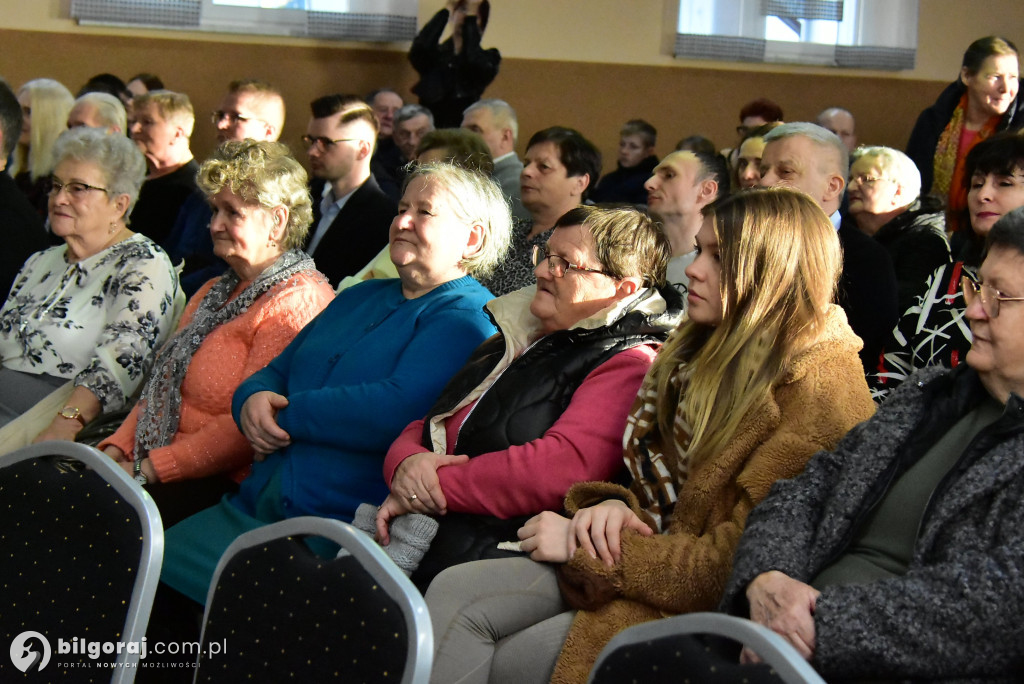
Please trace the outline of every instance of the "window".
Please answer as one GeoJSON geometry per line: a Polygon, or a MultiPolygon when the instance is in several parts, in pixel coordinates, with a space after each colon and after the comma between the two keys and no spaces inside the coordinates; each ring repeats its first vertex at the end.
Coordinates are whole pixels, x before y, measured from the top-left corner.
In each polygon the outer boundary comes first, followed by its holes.
{"type": "Polygon", "coordinates": [[[199,31],[234,32],[376,42],[411,41],[416,34],[417,0],[71,0],[71,16],[82,24],[96,24],[166,28],[199,31]]]}
{"type": "Polygon", "coordinates": [[[918,0],[680,0],[679,18],[675,48],[676,57],[730,61],[793,63],[854,68],[897,70],[914,68],[916,52],[918,0]]]}

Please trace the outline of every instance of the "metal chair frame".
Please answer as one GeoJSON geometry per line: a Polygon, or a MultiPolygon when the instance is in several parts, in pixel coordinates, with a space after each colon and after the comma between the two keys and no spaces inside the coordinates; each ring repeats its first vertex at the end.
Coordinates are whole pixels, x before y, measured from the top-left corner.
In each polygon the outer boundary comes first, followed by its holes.
{"type": "MultiPolygon", "coordinates": [[[[223,554],[215,570],[207,598],[201,643],[205,643],[207,621],[221,573],[236,554],[242,550],[284,537],[299,535],[323,537],[339,544],[344,552],[351,554],[401,608],[404,616],[408,635],[407,655],[402,684],[428,684],[433,660],[433,630],[426,604],[421,594],[374,540],[350,525],[333,519],[305,516],[288,519],[262,527],[239,536],[223,554]]],[[[194,681],[198,681],[199,671],[197,666],[194,681]]]]}
{"type": "MultiPolygon", "coordinates": [[[[148,493],[116,463],[107,455],[90,446],[68,441],[48,441],[25,447],[0,457],[0,469],[23,461],[52,457],[77,460],[104,480],[135,510],[139,518],[142,546],[138,569],[122,632],[122,643],[140,643],[145,636],[162,565],[164,543],[163,528],[160,515],[155,503],[148,493]]],[[[138,668],[140,653],[128,653],[126,647],[117,654],[111,677],[112,684],[129,684],[134,681],[138,668]]]]}
{"type": "Polygon", "coordinates": [[[615,651],[636,644],[676,635],[709,634],[730,638],[749,647],[774,669],[787,684],[825,684],[824,680],[798,652],[784,638],[767,628],[749,620],[721,613],[700,612],[670,617],[634,626],[621,632],[611,639],[599,655],[587,683],[592,683],[604,660],[615,651]]]}

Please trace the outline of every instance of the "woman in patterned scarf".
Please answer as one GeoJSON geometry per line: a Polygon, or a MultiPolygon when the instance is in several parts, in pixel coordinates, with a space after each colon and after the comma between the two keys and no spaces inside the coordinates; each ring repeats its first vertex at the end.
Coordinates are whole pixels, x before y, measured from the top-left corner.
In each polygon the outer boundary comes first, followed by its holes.
{"type": "Polygon", "coordinates": [[[967,204],[964,164],[966,156],[974,145],[998,131],[1020,129],[1024,124],[1024,105],[1018,97],[1019,79],[1019,54],[1015,44],[996,35],[975,40],[965,52],[959,78],[944,90],[935,103],[922,112],[916,123],[907,146],[907,153],[919,168],[922,176],[921,195],[933,194],[947,202],[947,231],[970,230],[965,216],[967,204]]]}
{"type": "Polygon", "coordinates": [[[689,268],[688,320],[671,336],[644,381],[626,426],[624,459],[632,477],[630,486],[593,482],[576,484],[568,493],[565,506],[571,519],[549,512],[531,519],[518,533],[531,558],[478,562],[455,567],[439,575],[426,594],[438,646],[432,681],[584,682],[599,651],[613,635],[628,626],[672,614],[713,609],[718,602],[731,568],[731,558],[750,509],[765,496],[775,480],[796,475],[814,452],[834,445],[845,432],[874,411],[857,356],[860,342],[833,301],[841,260],[838,238],[827,217],[807,195],[783,188],[737,194],[705,210],[705,221],[697,237],[698,257],[689,268]]]}
{"type": "Polygon", "coordinates": [[[210,229],[216,255],[229,263],[229,271],[201,287],[187,307],[177,332],[161,350],[140,400],[119,429],[99,446],[154,495],[166,526],[215,503],[225,492],[234,491],[251,466],[254,452],[231,418],[231,397],[242,381],[271,361],[334,297],[328,282],[301,248],[313,216],[305,171],[282,143],[247,141],[225,143],[202,165],[197,179],[213,209],[210,229]]]}

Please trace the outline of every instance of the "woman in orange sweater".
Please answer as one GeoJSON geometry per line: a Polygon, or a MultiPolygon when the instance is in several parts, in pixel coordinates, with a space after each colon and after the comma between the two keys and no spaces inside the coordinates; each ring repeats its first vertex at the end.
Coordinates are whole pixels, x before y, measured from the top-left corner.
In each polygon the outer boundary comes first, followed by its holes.
{"type": "Polygon", "coordinates": [[[216,254],[231,266],[224,275],[205,284],[189,302],[176,334],[160,352],[138,403],[118,430],[99,446],[154,495],[166,526],[215,503],[247,475],[253,455],[250,445],[237,428],[231,416],[231,398],[238,384],[271,361],[333,298],[333,290],[300,248],[313,218],[305,171],[282,144],[248,141],[224,143],[202,166],[197,179],[214,210],[210,228],[216,254]]]}

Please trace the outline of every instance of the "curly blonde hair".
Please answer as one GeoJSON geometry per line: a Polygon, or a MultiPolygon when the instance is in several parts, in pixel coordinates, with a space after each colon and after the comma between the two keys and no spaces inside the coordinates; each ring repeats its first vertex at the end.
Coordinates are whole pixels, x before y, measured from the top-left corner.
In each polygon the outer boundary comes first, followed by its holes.
{"type": "Polygon", "coordinates": [[[226,141],[201,165],[197,178],[198,186],[209,198],[226,188],[246,201],[256,203],[268,210],[282,205],[288,210],[288,218],[281,244],[285,250],[302,248],[313,218],[311,198],[308,191],[306,170],[293,158],[288,147],[282,143],[248,139],[241,141],[226,141]]]}

